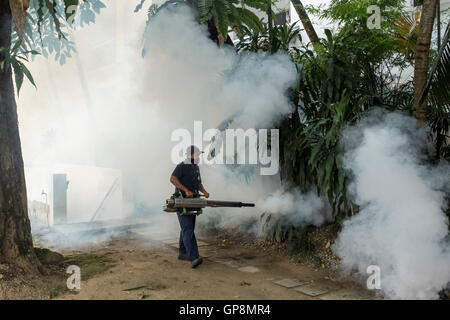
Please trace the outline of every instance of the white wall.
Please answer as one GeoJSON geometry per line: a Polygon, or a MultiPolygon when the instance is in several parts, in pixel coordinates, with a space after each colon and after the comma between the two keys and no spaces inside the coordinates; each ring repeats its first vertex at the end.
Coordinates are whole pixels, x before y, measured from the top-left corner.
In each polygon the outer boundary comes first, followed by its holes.
{"type": "Polygon", "coordinates": [[[52,178],[53,174],[60,173],[65,173],[69,182],[67,192],[67,223],[82,222],[86,222],[90,220],[96,210],[100,205],[116,179],[118,179],[116,187],[104,203],[97,215],[94,221],[102,220],[119,219],[125,218],[126,216],[123,210],[122,185],[122,172],[117,169],[65,164],[61,164],[51,168],[47,167],[26,167],[25,171],[28,197],[29,202],[34,200],[46,203],[46,198],[41,194],[43,189],[48,196],[48,203],[50,206],[50,225],[53,225],[53,201],[52,178]]]}

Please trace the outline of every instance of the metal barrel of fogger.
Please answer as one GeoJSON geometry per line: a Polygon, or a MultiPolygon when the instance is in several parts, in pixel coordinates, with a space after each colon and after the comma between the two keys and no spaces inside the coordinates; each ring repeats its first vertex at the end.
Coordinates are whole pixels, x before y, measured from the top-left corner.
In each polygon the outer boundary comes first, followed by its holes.
{"type": "Polygon", "coordinates": [[[256,206],[252,203],[237,202],[229,201],[224,201],[208,200],[200,198],[177,198],[175,199],[171,199],[167,200],[167,206],[175,208],[194,208],[217,207],[253,207],[256,206]]]}
{"type": "Polygon", "coordinates": [[[206,200],[207,205],[205,206],[210,207],[253,207],[256,206],[252,203],[237,202],[229,201],[220,201],[210,200],[206,200]]]}

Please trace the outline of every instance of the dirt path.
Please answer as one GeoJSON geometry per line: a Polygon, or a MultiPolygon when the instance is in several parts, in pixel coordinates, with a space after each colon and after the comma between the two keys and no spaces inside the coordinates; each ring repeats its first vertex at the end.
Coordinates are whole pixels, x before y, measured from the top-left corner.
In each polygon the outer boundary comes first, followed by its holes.
{"type": "Polygon", "coordinates": [[[369,298],[368,293],[351,283],[341,282],[331,279],[327,271],[316,269],[291,262],[288,257],[244,246],[237,243],[230,245],[214,238],[203,238],[199,243],[200,255],[206,257],[203,264],[196,269],[191,268],[189,262],[177,260],[176,238],[168,241],[143,240],[142,233],[129,233],[127,237],[116,238],[104,245],[94,249],[91,253],[109,258],[115,263],[112,268],[81,283],[81,289],[78,294],[66,293],[56,298],[61,299],[258,299],[360,299],[369,298]],[[276,284],[275,281],[291,278],[304,281],[303,285],[289,288],[276,284]],[[295,291],[299,288],[314,290],[324,289],[323,293],[317,296],[313,296],[295,291]]]}

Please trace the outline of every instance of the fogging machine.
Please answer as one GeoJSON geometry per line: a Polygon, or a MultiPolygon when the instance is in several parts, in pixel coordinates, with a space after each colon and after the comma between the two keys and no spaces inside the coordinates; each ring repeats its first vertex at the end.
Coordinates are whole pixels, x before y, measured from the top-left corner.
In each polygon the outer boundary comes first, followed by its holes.
{"type": "Polygon", "coordinates": [[[166,205],[162,207],[165,212],[176,212],[182,214],[201,214],[203,208],[210,207],[253,207],[256,205],[253,203],[249,203],[228,201],[208,200],[204,198],[197,197],[195,198],[171,198],[166,200],[166,205]]]}

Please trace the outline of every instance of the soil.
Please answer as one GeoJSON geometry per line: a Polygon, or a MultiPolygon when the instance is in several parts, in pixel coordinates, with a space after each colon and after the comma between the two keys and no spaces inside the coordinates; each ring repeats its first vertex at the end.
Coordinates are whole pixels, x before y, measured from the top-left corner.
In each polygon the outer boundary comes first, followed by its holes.
{"type": "MultiPolygon", "coordinates": [[[[177,260],[178,253],[176,248],[154,241],[143,243],[138,239],[130,236],[125,238],[112,240],[105,247],[96,249],[95,254],[104,255],[116,261],[116,265],[110,270],[87,281],[82,283],[80,292],[76,295],[70,294],[63,295],[61,299],[244,299],[314,299],[307,296],[302,296],[297,292],[274,284],[273,281],[285,278],[297,278],[305,280],[320,281],[335,289],[350,285],[331,281],[328,271],[311,268],[292,261],[287,257],[270,250],[257,250],[235,240],[211,237],[202,239],[217,250],[217,255],[213,258],[206,258],[203,264],[196,269],[192,269],[189,262],[177,260]],[[258,268],[259,272],[247,273],[217,262],[221,260],[239,262],[244,266],[252,266],[258,268]]],[[[204,247],[200,247],[201,254],[204,247]]]]}
{"type": "Polygon", "coordinates": [[[65,257],[64,263],[46,266],[51,269],[50,275],[31,278],[24,275],[13,277],[8,281],[0,280],[3,288],[3,299],[181,299],[249,299],[253,300],[276,299],[318,299],[278,285],[274,281],[289,278],[302,279],[321,286],[325,286],[334,292],[343,289],[349,289],[355,292],[361,292],[365,290],[355,283],[335,278],[335,270],[316,266],[305,258],[304,262],[299,256],[287,256],[283,247],[257,238],[235,236],[223,233],[218,236],[207,236],[200,239],[209,245],[200,246],[200,254],[208,256],[198,268],[192,269],[189,262],[178,260],[178,251],[175,247],[156,240],[145,239],[133,233],[129,232],[122,236],[113,238],[106,242],[83,249],[60,251],[65,257]],[[64,284],[69,275],[64,272],[70,263],[80,265],[82,277],[80,290],[69,291],[64,284]],[[250,272],[241,271],[238,267],[247,267],[250,272]]]}
{"type": "Polygon", "coordinates": [[[39,258],[46,260],[49,275],[33,276],[13,272],[0,264],[0,299],[7,299],[188,299],[254,299],[258,300],[271,299],[318,299],[278,285],[274,281],[289,278],[299,279],[327,288],[332,292],[338,292],[344,290],[354,292],[356,297],[373,297],[358,284],[338,276],[336,269],[338,262],[337,258],[331,254],[330,243],[336,235],[325,228],[308,230],[308,246],[311,250],[294,255],[287,254],[286,246],[246,235],[241,236],[220,231],[214,235],[205,235],[199,239],[207,244],[199,247],[200,255],[206,256],[202,265],[195,269],[191,269],[190,262],[178,260],[178,249],[172,245],[143,236],[130,231],[101,243],[94,244],[74,250],[56,250],[65,257],[62,262],[60,256],[49,251],[41,251],[47,255],[39,258]],[[66,281],[70,275],[65,273],[66,267],[74,264],[81,267],[81,290],[68,291],[66,281]]]}
{"type": "Polygon", "coordinates": [[[6,264],[0,264],[0,300],[24,299],[31,300],[37,300],[48,299],[50,290],[61,283],[65,276],[64,271],[60,266],[46,266],[46,274],[28,274],[14,266],[6,264]]]}

